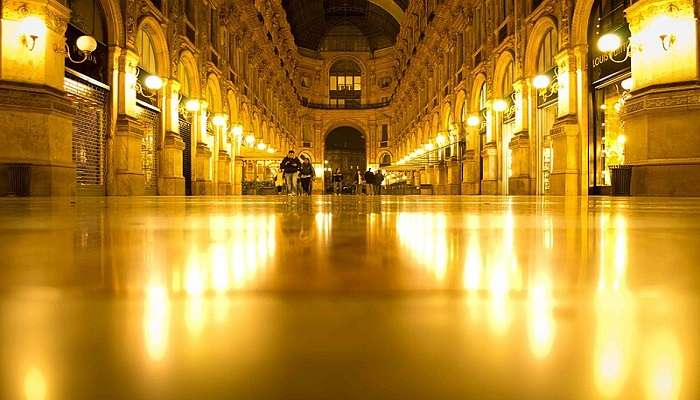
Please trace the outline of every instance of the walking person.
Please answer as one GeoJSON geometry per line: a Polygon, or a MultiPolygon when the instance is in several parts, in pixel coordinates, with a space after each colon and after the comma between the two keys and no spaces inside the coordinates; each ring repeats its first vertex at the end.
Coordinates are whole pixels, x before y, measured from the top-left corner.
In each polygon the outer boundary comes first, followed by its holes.
{"type": "Polygon", "coordinates": [[[303,158],[302,164],[299,172],[299,176],[301,183],[302,189],[305,194],[310,196],[312,192],[312,188],[311,183],[315,176],[315,171],[308,158],[303,158]]]}
{"type": "Polygon", "coordinates": [[[364,175],[366,194],[371,196],[373,193],[374,180],[375,176],[370,167],[365,173],[364,175]]]}
{"type": "Polygon", "coordinates": [[[341,168],[337,168],[333,174],[332,177],[333,182],[334,192],[336,195],[340,195],[342,191],[343,175],[340,169],[341,168]]]}
{"type": "Polygon", "coordinates": [[[377,170],[377,171],[374,177],[374,193],[377,195],[381,195],[381,191],[382,185],[384,178],[384,176],[381,170],[377,170]]]}
{"type": "Polygon", "coordinates": [[[277,194],[280,195],[285,184],[284,181],[284,173],[281,169],[276,173],[275,178],[275,185],[277,190],[277,194]]]}
{"type": "Polygon", "coordinates": [[[294,150],[289,150],[288,154],[282,161],[280,165],[280,169],[284,172],[284,178],[286,185],[287,191],[287,195],[295,195],[296,188],[297,184],[298,172],[301,165],[300,159],[296,157],[294,150]]]}

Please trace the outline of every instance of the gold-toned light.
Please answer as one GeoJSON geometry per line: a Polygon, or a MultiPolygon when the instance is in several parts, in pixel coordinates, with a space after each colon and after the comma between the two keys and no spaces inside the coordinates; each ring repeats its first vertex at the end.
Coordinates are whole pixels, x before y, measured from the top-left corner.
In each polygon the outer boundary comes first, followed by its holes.
{"type": "Polygon", "coordinates": [[[434,150],[434,145],[431,143],[429,143],[425,145],[424,146],[425,151],[430,151],[434,150]]]}
{"type": "Polygon", "coordinates": [[[199,111],[200,107],[200,103],[199,100],[195,99],[189,99],[185,104],[185,109],[189,112],[195,112],[199,111]]]}
{"type": "Polygon", "coordinates": [[[261,142],[257,144],[257,149],[263,151],[267,148],[267,145],[264,143],[261,142]]]}
{"type": "Polygon", "coordinates": [[[255,142],[255,138],[252,134],[248,134],[245,139],[246,143],[248,146],[252,146],[255,142]]]}
{"type": "Polygon", "coordinates": [[[242,137],[243,133],[243,126],[240,124],[235,124],[232,128],[232,132],[235,137],[242,137]]]}
{"type": "Polygon", "coordinates": [[[443,134],[441,133],[436,137],[436,141],[438,145],[439,146],[443,146],[445,145],[447,141],[447,137],[443,134]]]}
{"type": "Polygon", "coordinates": [[[224,127],[226,124],[227,117],[223,114],[215,114],[212,118],[212,122],[215,126],[220,127],[224,127]]]}
{"type": "Polygon", "coordinates": [[[163,81],[159,76],[155,75],[150,75],[145,78],[144,83],[147,88],[151,90],[157,90],[161,89],[163,85],[163,81]]]}
{"type": "Polygon", "coordinates": [[[467,121],[468,126],[475,127],[480,125],[481,121],[481,120],[478,116],[472,115],[471,117],[470,115],[467,121]]]}
{"type": "Polygon", "coordinates": [[[24,46],[31,51],[33,51],[36,45],[36,41],[46,33],[46,25],[43,19],[34,15],[30,15],[21,20],[19,26],[19,30],[22,34],[21,41],[24,46]]]}
{"type": "Polygon", "coordinates": [[[91,53],[95,51],[97,47],[97,43],[94,37],[87,35],[81,35],[76,41],[76,45],[78,49],[84,53],[91,53]]]}
{"type": "Polygon", "coordinates": [[[633,86],[633,82],[632,78],[627,78],[621,82],[621,86],[624,90],[628,91],[632,89],[633,86]]]}
{"type": "Polygon", "coordinates": [[[539,90],[544,89],[548,87],[551,81],[550,77],[546,75],[542,74],[541,74],[534,77],[532,82],[534,87],[539,90]]]}
{"type": "Polygon", "coordinates": [[[494,111],[498,112],[502,112],[506,110],[507,108],[507,104],[505,100],[501,99],[495,99],[493,103],[493,107],[494,111]]]}
{"type": "Polygon", "coordinates": [[[611,53],[618,49],[622,45],[622,41],[620,37],[616,34],[612,33],[608,33],[601,36],[598,40],[598,49],[602,52],[607,53],[611,53]]]}

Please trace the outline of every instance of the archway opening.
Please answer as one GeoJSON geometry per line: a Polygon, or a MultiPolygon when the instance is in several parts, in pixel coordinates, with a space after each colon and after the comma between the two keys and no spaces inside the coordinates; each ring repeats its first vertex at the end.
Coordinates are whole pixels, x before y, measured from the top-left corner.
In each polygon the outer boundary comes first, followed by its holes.
{"type": "MultiPolygon", "coordinates": [[[[353,184],[355,177],[359,171],[364,172],[367,166],[366,151],[366,141],[363,133],[354,128],[345,126],[334,129],[326,136],[325,145],[325,160],[326,182],[330,184],[330,179],[332,172],[339,168],[343,175],[343,186],[349,186],[353,184]]],[[[325,187],[332,187],[332,185],[328,185],[325,187]]]]}

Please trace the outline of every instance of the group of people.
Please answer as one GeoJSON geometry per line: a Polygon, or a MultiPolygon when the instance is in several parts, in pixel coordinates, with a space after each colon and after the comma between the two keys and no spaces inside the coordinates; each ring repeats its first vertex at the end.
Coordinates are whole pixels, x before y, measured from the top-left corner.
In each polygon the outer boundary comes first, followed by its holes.
{"type": "MultiPolygon", "coordinates": [[[[287,155],[280,164],[280,168],[275,180],[278,194],[282,193],[283,188],[286,188],[287,195],[311,195],[312,191],[313,180],[315,177],[315,170],[309,159],[303,156],[297,157],[294,150],[290,150],[287,155]]],[[[354,181],[356,194],[361,194],[364,186],[366,195],[380,195],[384,176],[381,170],[373,172],[371,168],[364,172],[358,171],[354,181]]],[[[339,167],[337,168],[331,177],[333,184],[333,192],[336,194],[341,194],[343,187],[343,175],[339,167]]]]}
{"type": "Polygon", "coordinates": [[[364,174],[364,177],[359,170],[356,180],[357,188],[357,192],[360,193],[362,184],[364,183],[365,191],[367,195],[381,195],[381,190],[382,184],[384,180],[384,176],[381,170],[375,171],[374,173],[370,167],[364,174]]]}
{"type": "Polygon", "coordinates": [[[315,170],[307,157],[296,157],[294,150],[290,150],[287,155],[282,161],[280,165],[280,170],[276,178],[276,182],[277,192],[281,194],[283,187],[286,187],[287,195],[303,195],[301,194],[311,195],[312,191],[312,183],[315,176],[315,170]]]}

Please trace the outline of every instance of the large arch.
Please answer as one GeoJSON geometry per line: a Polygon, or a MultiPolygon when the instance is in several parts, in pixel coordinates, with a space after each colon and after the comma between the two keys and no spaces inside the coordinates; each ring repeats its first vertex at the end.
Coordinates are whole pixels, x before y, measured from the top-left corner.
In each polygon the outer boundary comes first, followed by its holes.
{"type": "Polygon", "coordinates": [[[454,112],[455,116],[455,121],[462,127],[466,120],[465,109],[466,111],[466,92],[463,90],[459,90],[456,95],[454,112]]]}
{"type": "Polygon", "coordinates": [[[504,91],[503,82],[506,70],[509,65],[513,65],[514,59],[513,54],[510,50],[506,50],[498,57],[494,71],[493,95],[499,98],[504,96],[508,93],[504,91]]]}
{"type": "Polygon", "coordinates": [[[479,103],[481,90],[483,86],[486,82],[486,77],[483,73],[479,73],[475,78],[473,83],[472,90],[470,98],[469,109],[471,113],[479,113],[479,103]]]}
{"type": "Polygon", "coordinates": [[[349,125],[341,125],[326,132],[324,136],[324,159],[331,170],[340,168],[344,178],[344,185],[352,184],[358,171],[365,171],[369,160],[368,155],[367,136],[364,131],[360,130],[355,126],[349,125]]]}
{"type": "Polygon", "coordinates": [[[580,0],[575,2],[575,6],[572,19],[571,40],[574,47],[579,46],[586,46],[588,41],[588,36],[589,20],[595,0],[580,0]]]}
{"type": "Polygon", "coordinates": [[[143,30],[152,40],[154,48],[156,65],[156,71],[154,71],[158,76],[165,77],[171,76],[168,46],[166,37],[158,21],[153,16],[146,16],[141,19],[138,25],[136,32],[143,30]]]}
{"type": "Polygon", "coordinates": [[[198,98],[202,96],[201,93],[200,82],[198,78],[199,74],[197,63],[193,54],[188,50],[183,50],[180,54],[178,67],[182,66],[187,78],[188,82],[190,86],[190,96],[194,98],[198,98]]]}
{"type": "Polygon", "coordinates": [[[214,74],[209,74],[207,80],[207,92],[206,96],[208,104],[208,110],[213,113],[219,113],[223,112],[223,105],[221,93],[221,89],[218,77],[214,74]]]}
{"type": "Polygon", "coordinates": [[[524,73],[526,77],[531,78],[538,73],[537,68],[537,60],[541,43],[545,36],[550,31],[558,32],[556,22],[551,16],[543,16],[537,20],[530,33],[526,49],[524,61],[524,73]]]}
{"type": "Polygon", "coordinates": [[[440,117],[441,122],[442,120],[442,125],[441,130],[444,131],[449,131],[450,129],[450,120],[452,116],[452,107],[450,102],[445,102],[442,107],[440,117]]]}

